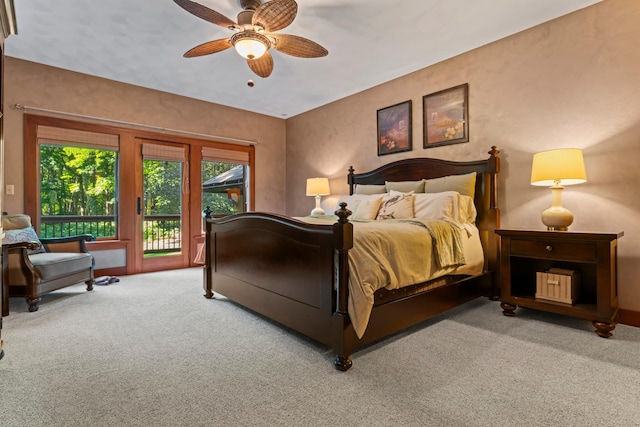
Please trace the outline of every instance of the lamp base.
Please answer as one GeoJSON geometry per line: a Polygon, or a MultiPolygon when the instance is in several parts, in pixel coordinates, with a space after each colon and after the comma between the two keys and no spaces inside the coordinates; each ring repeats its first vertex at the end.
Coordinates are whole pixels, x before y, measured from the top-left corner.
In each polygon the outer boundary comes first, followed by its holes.
{"type": "Polygon", "coordinates": [[[573,220],[573,216],[572,212],[567,209],[563,207],[553,207],[553,206],[542,212],[542,221],[547,227],[547,231],[568,231],[568,227],[572,224],[573,220]]]}
{"type": "Polygon", "coordinates": [[[311,215],[325,215],[325,211],[321,207],[320,200],[321,202],[321,196],[317,195],[315,197],[315,204],[316,202],[315,208],[311,211],[311,215]]]}
{"type": "Polygon", "coordinates": [[[315,208],[311,211],[311,215],[325,215],[325,211],[321,208],[315,208]]]}

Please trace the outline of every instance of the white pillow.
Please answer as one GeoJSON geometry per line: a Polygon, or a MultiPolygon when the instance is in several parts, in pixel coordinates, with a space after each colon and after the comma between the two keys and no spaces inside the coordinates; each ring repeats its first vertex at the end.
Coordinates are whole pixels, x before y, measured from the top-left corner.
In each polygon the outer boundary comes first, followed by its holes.
{"type": "Polygon", "coordinates": [[[414,196],[413,192],[405,193],[395,191],[391,191],[389,194],[382,198],[382,203],[379,209],[376,219],[379,220],[409,218],[414,218],[414,196]]]}
{"type": "Polygon", "coordinates": [[[418,181],[399,181],[395,182],[391,181],[385,181],[385,187],[387,192],[395,191],[408,193],[412,191],[416,193],[424,193],[425,185],[425,180],[418,181]]]}
{"type": "Polygon", "coordinates": [[[476,222],[477,215],[477,211],[472,197],[464,195],[460,195],[459,199],[460,205],[460,219],[461,223],[467,223],[472,224],[476,222]]]}
{"type": "Polygon", "coordinates": [[[463,195],[474,197],[475,192],[476,172],[462,175],[451,175],[439,178],[429,179],[424,180],[425,184],[424,193],[435,193],[451,191],[455,191],[463,195]]]}
{"type": "Polygon", "coordinates": [[[387,192],[385,185],[377,185],[373,184],[369,185],[361,184],[357,184],[355,188],[355,194],[371,195],[372,194],[383,194],[387,192]]]}
{"type": "Polygon", "coordinates": [[[338,208],[341,202],[347,203],[347,208],[352,212],[351,219],[368,220],[375,220],[383,197],[383,194],[375,194],[371,195],[363,194],[355,194],[348,196],[342,196],[337,203],[338,208]]]}
{"type": "Polygon", "coordinates": [[[415,194],[414,207],[414,213],[416,218],[427,219],[436,219],[454,222],[458,224],[471,224],[475,222],[476,216],[476,211],[475,206],[471,197],[462,195],[454,191],[448,191],[436,193],[427,193],[415,194]]]}

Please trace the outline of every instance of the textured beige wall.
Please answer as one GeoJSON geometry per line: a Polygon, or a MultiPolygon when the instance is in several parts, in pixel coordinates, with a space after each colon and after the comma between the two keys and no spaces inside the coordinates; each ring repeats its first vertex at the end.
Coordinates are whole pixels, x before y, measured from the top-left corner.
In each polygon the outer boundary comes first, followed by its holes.
{"type": "Polygon", "coordinates": [[[500,204],[503,227],[541,229],[540,212],[552,203],[549,189],[531,186],[529,182],[532,154],[543,150],[564,147],[583,148],[588,177],[588,183],[565,188],[563,202],[576,216],[571,229],[577,231],[625,231],[619,247],[619,293],[621,308],[640,311],[640,101],[640,56],[637,51],[640,38],[640,0],[606,0],[600,3],[363,92],[287,120],[287,215],[305,215],[313,208],[313,199],[305,196],[305,178],[313,176],[329,176],[334,194],[347,193],[346,174],[350,164],[358,171],[366,171],[390,161],[411,157],[430,157],[469,160],[485,158],[491,145],[501,149],[500,204]],[[422,95],[469,82],[470,108],[470,143],[422,149],[422,95]],[[411,99],[413,104],[413,151],[378,157],[376,147],[376,109],[411,99]]]}
{"type": "Polygon", "coordinates": [[[16,104],[63,112],[195,133],[256,141],[256,209],[283,213],[285,209],[285,155],[286,125],[284,120],[228,107],[116,82],[17,59],[5,57],[5,93],[4,97],[5,115],[5,183],[15,185],[15,196],[4,196],[4,210],[11,212],[22,212],[24,204],[23,165],[23,111],[10,107],[16,104]]]}

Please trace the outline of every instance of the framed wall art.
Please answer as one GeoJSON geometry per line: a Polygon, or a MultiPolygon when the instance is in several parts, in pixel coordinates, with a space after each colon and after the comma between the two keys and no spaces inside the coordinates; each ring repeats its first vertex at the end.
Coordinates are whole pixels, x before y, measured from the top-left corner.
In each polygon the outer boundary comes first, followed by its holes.
{"type": "Polygon", "coordinates": [[[381,109],[377,111],[378,149],[378,156],[412,150],[412,128],[411,124],[412,110],[412,104],[410,100],[381,109]]]}
{"type": "Polygon", "coordinates": [[[468,85],[467,83],[423,96],[423,104],[424,148],[467,142],[469,141],[468,108],[468,85]]]}

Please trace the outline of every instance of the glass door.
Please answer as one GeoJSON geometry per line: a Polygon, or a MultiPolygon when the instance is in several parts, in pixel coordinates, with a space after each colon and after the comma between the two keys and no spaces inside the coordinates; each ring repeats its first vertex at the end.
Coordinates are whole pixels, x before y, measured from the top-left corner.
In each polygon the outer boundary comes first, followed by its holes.
{"type": "Polygon", "coordinates": [[[139,240],[136,245],[138,253],[137,257],[141,261],[142,271],[151,271],[187,267],[189,263],[189,241],[183,237],[189,236],[188,212],[189,200],[188,169],[188,149],[186,145],[145,140],[141,145],[142,158],[141,193],[137,200],[137,211],[139,219],[139,240]]]}

